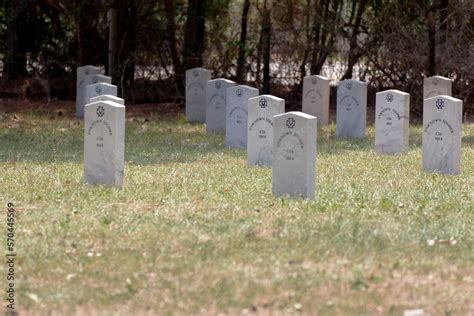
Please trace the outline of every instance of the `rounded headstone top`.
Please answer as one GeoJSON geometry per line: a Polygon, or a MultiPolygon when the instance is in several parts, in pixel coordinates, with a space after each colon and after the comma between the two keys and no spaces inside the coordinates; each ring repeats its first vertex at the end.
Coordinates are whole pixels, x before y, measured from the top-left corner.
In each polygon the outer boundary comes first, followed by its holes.
{"type": "Polygon", "coordinates": [[[258,102],[262,102],[259,100],[269,100],[280,101],[284,101],[284,99],[271,95],[265,94],[267,95],[261,95],[254,97],[250,98],[249,101],[254,100],[258,100],[258,102]]]}
{"type": "Polygon", "coordinates": [[[226,90],[229,91],[234,94],[234,90],[237,96],[242,96],[244,91],[256,91],[257,93],[259,92],[257,88],[252,87],[245,85],[238,85],[236,86],[230,87],[226,90]]]}
{"type": "Polygon", "coordinates": [[[290,111],[292,112],[288,112],[274,116],[274,118],[287,117],[285,116],[291,117],[289,116],[294,116],[306,119],[317,119],[317,117],[311,115],[303,112],[297,111],[290,111]]]}
{"type": "MultiPolygon", "coordinates": [[[[120,108],[124,108],[125,106],[121,104],[111,101],[96,101],[98,102],[93,102],[85,105],[85,107],[95,107],[95,106],[99,107],[99,106],[106,109],[107,107],[120,108]]],[[[103,114],[102,115],[103,117],[103,114]]]]}
{"type": "Polygon", "coordinates": [[[430,83],[434,85],[436,85],[440,82],[444,81],[445,82],[452,82],[453,80],[449,78],[436,75],[438,76],[433,76],[425,78],[424,81],[426,83],[430,83]]]}
{"type": "Polygon", "coordinates": [[[462,100],[455,98],[451,96],[445,95],[437,95],[439,96],[434,96],[424,100],[425,102],[429,103],[434,101],[435,103],[437,99],[442,99],[447,100],[451,102],[462,102],[462,100]]]}
{"type": "Polygon", "coordinates": [[[362,85],[366,86],[367,84],[367,82],[362,81],[354,79],[347,79],[338,82],[338,86],[341,86],[346,88],[349,90],[350,90],[356,85],[362,85]]]}
{"type": "Polygon", "coordinates": [[[311,84],[315,85],[319,82],[321,81],[325,82],[329,82],[332,80],[328,78],[320,75],[310,75],[305,77],[304,76],[304,81],[307,82],[311,83],[311,84]]]}
{"type": "Polygon", "coordinates": [[[197,77],[204,73],[209,73],[210,75],[211,71],[209,70],[201,67],[197,67],[195,68],[194,68],[186,70],[186,76],[192,75],[193,77],[197,77]]]}
{"type": "Polygon", "coordinates": [[[391,93],[394,94],[404,95],[408,95],[410,94],[396,89],[390,89],[388,90],[381,91],[376,93],[376,95],[382,95],[391,93]]]}

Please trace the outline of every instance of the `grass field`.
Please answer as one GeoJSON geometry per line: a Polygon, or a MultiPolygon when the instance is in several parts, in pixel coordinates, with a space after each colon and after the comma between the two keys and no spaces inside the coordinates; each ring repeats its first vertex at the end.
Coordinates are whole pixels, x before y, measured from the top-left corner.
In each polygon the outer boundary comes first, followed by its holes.
{"type": "MultiPolygon", "coordinates": [[[[223,135],[206,135],[204,125],[185,124],[182,116],[166,116],[156,113],[127,119],[125,184],[123,188],[84,185],[82,157],[83,135],[82,122],[71,116],[28,112],[0,114],[0,200],[5,211],[8,202],[14,203],[16,210],[16,268],[15,281],[17,308],[22,314],[69,314],[75,312],[81,315],[210,314],[401,315],[405,309],[422,308],[426,315],[466,315],[474,313],[474,125],[463,125],[462,172],[458,177],[421,171],[421,126],[413,126],[410,131],[410,150],[401,156],[378,156],[373,151],[374,131],[370,126],[366,140],[335,140],[335,125],[319,130],[318,139],[316,199],[310,201],[297,198],[273,198],[271,191],[271,168],[247,167],[245,151],[225,149],[223,135]]],[[[6,267],[3,263],[0,267],[3,294],[6,267]]],[[[6,211],[0,219],[2,232],[6,229],[6,211]]]]}

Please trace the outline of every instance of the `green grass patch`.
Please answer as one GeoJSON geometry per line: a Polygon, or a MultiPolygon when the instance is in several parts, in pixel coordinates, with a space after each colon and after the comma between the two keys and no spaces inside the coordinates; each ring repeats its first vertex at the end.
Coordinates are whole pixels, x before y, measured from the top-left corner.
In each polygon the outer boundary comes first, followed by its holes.
{"type": "MultiPolygon", "coordinates": [[[[271,191],[271,168],[247,167],[245,151],[225,149],[223,135],[206,135],[204,125],[184,123],[180,117],[166,121],[155,114],[146,122],[141,118],[127,121],[125,183],[123,188],[83,185],[83,127],[81,121],[66,117],[51,118],[26,112],[18,125],[11,127],[12,114],[2,114],[0,121],[0,189],[2,206],[13,201],[17,210],[16,233],[16,289],[20,311],[33,314],[46,314],[51,311],[116,314],[189,314],[294,313],[332,315],[401,315],[406,308],[422,308],[431,314],[467,314],[473,311],[474,262],[474,125],[463,125],[462,172],[458,177],[421,171],[421,126],[410,127],[410,150],[402,155],[379,156],[373,151],[374,131],[370,126],[365,140],[336,140],[334,125],[318,130],[316,197],[312,200],[273,197],[271,191]],[[436,240],[431,247],[427,240],[436,240]]],[[[4,263],[0,268],[2,278],[7,272],[4,263]]],[[[0,220],[3,228],[7,218],[4,214],[0,220]]]]}

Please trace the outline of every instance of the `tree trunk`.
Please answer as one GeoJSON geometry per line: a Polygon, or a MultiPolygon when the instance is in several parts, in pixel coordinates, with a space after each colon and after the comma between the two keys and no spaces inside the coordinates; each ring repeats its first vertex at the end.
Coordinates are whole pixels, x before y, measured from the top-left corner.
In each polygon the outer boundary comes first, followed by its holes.
{"type": "Polygon", "coordinates": [[[107,17],[109,26],[109,33],[108,56],[108,63],[107,67],[109,76],[112,77],[112,81],[115,85],[118,81],[118,74],[119,74],[117,65],[118,47],[118,21],[117,10],[114,6],[108,9],[107,17]]]}
{"type": "Polygon", "coordinates": [[[203,65],[203,56],[205,37],[205,31],[206,9],[207,4],[206,0],[189,0],[188,2],[187,17],[185,25],[185,29],[183,49],[183,71],[195,67],[199,67],[203,65]]]}
{"type": "Polygon", "coordinates": [[[6,18],[6,41],[5,45],[6,51],[3,60],[3,77],[7,80],[13,80],[19,77],[27,74],[26,66],[27,62],[26,55],[26,51],[22,42],[26,36],[23,31],[28,31],[21,25],[25,23],[26,15],[24,11],[27,8],[21,8],[19,0],[13,0],[9,7],[7,4],[7,10],[8,14],[6,18]],[[18,12],[19,8],[21,11],[18,12]]]}
{"type": "Polygon", "coordinates": [[[428,51],[429,49],[428,56],[428,72],[429,76],[434,76],[436,73],[436,32],[435,27],[436,29],[435,19],[433,9],[430,9],[430,10],[427,15],[428,33],[428,46],[429,44],[428,51]]]}
{"type": "Polygon", "coordinates": [[[271,20],[270,11],[267,7],[265,2],[263,12],[262,38],[263,40],[263,94],[270,94],[270,52],[271,30],[271,20]]]}
{"type": "Polygon", "coordinates": [[[239,45],[239,51],[237,63],[236,76],[236,80],[241,83],[244,82],[245,77],[246,73],[245,69],[246,47],[247,28],[247,24],[248,14],[250,6],[250,0],[245,0],[244,2],[241,20],[241,29],[239,45]]]}
{"type": "Polygon", "coordinates": [[[166,24],[167,34],[166,34],[173,66],[175,82],[178,91],[184,92],[184,88],[182,84],[183,72],[180,58],[178,54],[176,35],[175,10],[175,0],[164,0],[164,5],[166,17],[166,24]]]}
{"type": "Polygon", "coordinates": [[[304,77],[306,76],[306,63],[307,65],[310,49],[311,38],[310,23],[310,14],[311,0],[307,0],[306,4],[305,25],[305,41],[306,45],[304,53],[302,62],[300,66],[300,85],[302,85],[304,77]]]}
{"type": "MultiPolygon", "coordinates": [[[[346,72],[343,76],[342,80],[347,79],[351,79],[353,76],[353,68],[359,59],[361,57],[362,53],[359,48],[357,42],[357,38],[360,33],[360,28],[362,21],[363,14],[366,8],[366,0],[361,0],[357,8],[357,12],[355,16],[355,21],[353,25],[352,30],[350,41],[350,45],[348,57],[348,63],[346,72]]],[[[355,6],[353,8],[355,11],[355,6]]]]}

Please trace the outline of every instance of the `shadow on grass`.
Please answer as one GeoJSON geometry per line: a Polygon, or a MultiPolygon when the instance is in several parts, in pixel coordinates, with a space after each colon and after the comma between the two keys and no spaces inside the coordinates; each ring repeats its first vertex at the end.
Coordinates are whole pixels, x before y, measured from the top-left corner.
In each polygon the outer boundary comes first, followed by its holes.
{"type": "MultiPolygon", "coordinates": [[[[154,164],[187,163],[208,159],[217,153],[234,157],[244,157],[246,154],[245,150],[230,150],[225,148],[225,136],[221,134],[206,134],[202,124],[187,124],[175,121],[143,123],[127,123],[125,157],[126,162],[142,165],[154,164]]],[[[55,161],[64,162],[83,163],[83,130],[81,125],[67,126],[58,122],[52,121],[32,128],[8,128],[0,129],[0,161],[21,161],[50,162],[55,161]]],[[[334,128],[318,130],[318,154],[339,155],[349,151],[372,151],[374,147],[373,129],[369,131],[366,138],[362,139],[347,138],[343,139],[335,139],[334,128]]],[[[421,128],[410,129],[410,148],[421,148],[422,136],[421,128]]],[[[474,144],[474,136],[464,136],[463,143],[474,144]]]]}
{"type": "MultiPolygon", "coordinates": [[[[225,152],[224,135],[207,135],[200,131],[187,130],[187,127],[179,129],[160,128],[152,131],[141,131],[139,126],[130,123],[126,131],[125,158],[126,162],[132,162],[138,164],[151,164],[184,163],[205,159],[207,155],[219,152],[225,152]]],[[[46,127],[35,130],[22,128],[14,129],[0,129],[0,161],[7,162],[15,161],[20,162],[30,161],[35,162],[62,162],[83,163],[83,132],[82,128],[65,129],[46,127]]],[[[190,127],[196,129],[195,125],[190,127]]]]}

